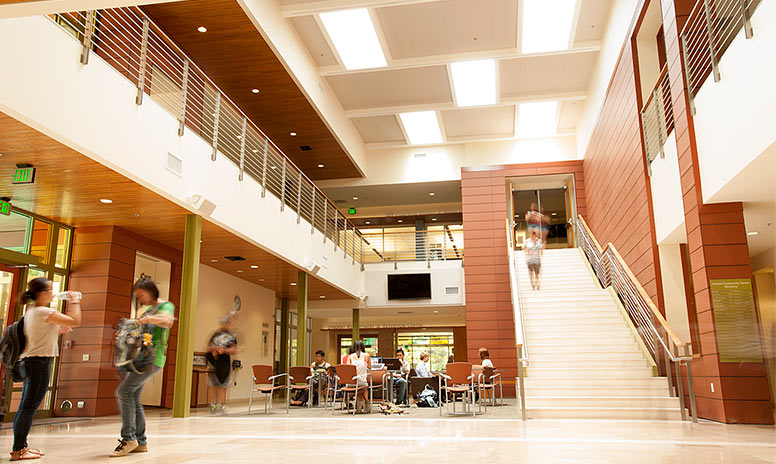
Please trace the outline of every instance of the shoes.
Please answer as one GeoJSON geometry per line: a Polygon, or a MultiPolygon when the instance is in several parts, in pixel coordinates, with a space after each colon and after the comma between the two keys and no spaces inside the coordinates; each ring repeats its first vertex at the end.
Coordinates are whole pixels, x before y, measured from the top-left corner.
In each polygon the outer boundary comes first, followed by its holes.
{"type": "Polygon", "coordinates": [[[143,453],[148,452],[148,448],[147,444],[138,444],[138,446],[133,450],[129,453],[143,453]]]}
{"type": "Polygon", "coordinates": [[[124,440],[119,440],[119,444],[109,456],[110,457],[121,457],[126,455],[130,453],[137,448],[138,448],[138,444],[137,440],[124,440]]]}
{"type": "Polygon", "coordinates": [[[43,457],[44,453],[26,447],[20,450],[10,452],[11,457],[9,461],[30,460],[39,459],[43,457]]]}
{"type": "Polygon", "coordinates": [[[216,406],[215,414],[224,415],[226,414],[226,408],[224,405],[218,404],[216,406]]]}

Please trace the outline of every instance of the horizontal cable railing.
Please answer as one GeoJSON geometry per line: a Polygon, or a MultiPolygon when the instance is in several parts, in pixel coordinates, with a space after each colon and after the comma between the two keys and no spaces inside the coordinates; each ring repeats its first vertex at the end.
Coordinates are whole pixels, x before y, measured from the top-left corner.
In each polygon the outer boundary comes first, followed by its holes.
{"type": "Polygon", "coordinates": [[[137,7],[119,8],[52,15],[52,19],[82,44],[81,63],[88,64],[90,54],[95,54],[120,73],[138,88],[134,103],[141,105],[145,96],[149,96],[179,121],[178,134],[182,136],[186,127],[205,140],[212,148],[211,159],[215,161],[219,153],[239,167],[238,182],[248,175],[261,185],[261,197],[269,193],[280,199],[282,212],[286,207],[297,213],[297,224],[303,219],[311,224],[311,235],[317,228],[323,235],[323,242],[332,241],[335,251],[341,249],[344,257],[350,256],[354,262],[363,263],[364,241],[361,234],[355,227],[315,185],[199,68],[137,7]]]}
{"type": "Polygon", "coordinates": [[[365,229],[361,231],[366,242],[364,253],[364,263],[371,263],[405,261],[426,261],[463,260],[463,234],[461,226],[445,226],[438,230],[429,230],[417,231],[411,228],[405,231],[400,231],[380,229],[365,229]]]}
{"type": "Polygon", "coordinates": [[[751,38],[753,34],[750,22],[751,15],[761,0],[698,0],[682,30],[680,36],[682,44],[684,65],[691,110],[695,114],[694,99],[697,93],[709,75],[713,74],[714,81],[718,82],[721,78],[718,66],[719,60],[743,26],[746,38],[751,38]]]}
{"type": "Polygon", "coordinates": [[[697,421],[696,404],[693,384],[691,343],[682,342],[671,328],[642,286],[633,274],[613,244],[609,243],[603,249],[593,235],[583,218],[580,215],[576,224],[578,241],[599,281],[604,288],[611,286],[618,296],[637,331],[656,363],[664,361],[664,372],[667,378],[670,394],[679,398],[682,418],[687,420],[681,367],[685,367],[687,377],[690,412],[693,421],[697,421]],[[675,375],[676,383],[671,376],[675,375]],[[672,374],[672,366],[675,372],[672,374]]]}
{"type": "Polygon", "coordinates": [[[651,173],[651,162],[659,156],[664,159],[664,146],[669,134],[674,130],[674,119],[670,83],[666,65],[661,72],[654,88],[640,113],[642,124],[642,134],[650,175],[651,173]]]}

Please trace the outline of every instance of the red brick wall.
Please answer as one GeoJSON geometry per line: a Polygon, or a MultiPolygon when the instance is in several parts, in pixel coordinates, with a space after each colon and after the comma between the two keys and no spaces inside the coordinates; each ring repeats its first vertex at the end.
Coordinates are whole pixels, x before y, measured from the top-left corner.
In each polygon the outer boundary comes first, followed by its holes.
{"type": "MultiPolygon", "coordinates": [[[[85,401],[85,409],[74,409],[67,415],[90,416],[100,416],[118,413],[114,392],[118,385],[118,379],[112,356],[113,330],[120,318],[130,316],[130,295],[133,282],[135,257],[137,250],[172,262],[170,293],[170,300],[178,307],[180,300],[180,289],[182,253],[113,226],[80,228],[75,229],[70,280],[70,288],[83,292],[82,308],[83,314],[82,325],[63,338],[72,342],[72,349],[62,348],[54,411],[54,415],[64,415],[60,408],[61,402],[67,398],[75,406],[77,401],[85,401]],[[90,355],[90,361],[82,361],[84,353],[90,355]]],[[[167,364],[164,371],[163,406],[171,407],[173,389],[177,324],[172,329],[169,345],[167,364]]]]}
{"type": "Polygon", "coordinates": [[[468,361],[479,365],[478,348],[484,347],[488,348],[495,367],[504,371],[505,394],[515,396],[514,382],[517,364],[514,330],[514,320],[509,281],[506,226],[505,219],[509,217],[506,179],[510,177],[574,173],[577,209],[580,214],[586,214],[585,177],[581,161],[561,162],[498,166],[492,166],[484,170],[480,168],[463,168],[461,185],[462,193],[464,242],[466,247],[464,261],[466,300],[466,332],[468,361]]]}

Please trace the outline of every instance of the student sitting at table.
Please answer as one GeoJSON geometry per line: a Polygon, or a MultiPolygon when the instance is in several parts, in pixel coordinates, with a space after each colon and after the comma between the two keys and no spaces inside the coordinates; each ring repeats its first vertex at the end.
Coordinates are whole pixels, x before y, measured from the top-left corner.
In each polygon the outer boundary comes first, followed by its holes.
{"type": "Polygon", "coordinates": [[[479,355],[482,361],[481,364],[483,368],[490,367],[488,368],[492,368],[494,367],[492,362],[490,359],[489,351],[485,348],[480,348],[479,351],[479,355]]]}
{"type": "MultiPolygon", "coordinates": [[[[311,393],[314,404],[317,402],[317,397],[319,374],[327,374],[331,364],[325,360],[325,353],[322,349],[315,352],[315,360],[310,367],[310,374],[312,375],[313,389],[311,393]]],[[[290,404],[294,406],[302,406],[306,404],[308,397],[308,392],[304,390],[298,390],[295,396],[291,401],[290,404]]]]}
{"type": "Polygon", "coordinates": [[[397,388],[398,392],[397,393],[396,404],[403,404],[407,402],[408,382],[405,377],[410,373],[411,367],[410,363],[405,360],[405,354],[403,349],[399,348],[396,352],[396,356],[401,363],[402,366],[400,372],[394,374],[393,385],[397,388]]]}
{"type": "Polygon", "coordinates": [[[416,376],[419,377],[432,377],[429,361],[430,357],[429,353],[424,352],[420,354],[420,360],[417,364],[415,368],[416,376]]]}

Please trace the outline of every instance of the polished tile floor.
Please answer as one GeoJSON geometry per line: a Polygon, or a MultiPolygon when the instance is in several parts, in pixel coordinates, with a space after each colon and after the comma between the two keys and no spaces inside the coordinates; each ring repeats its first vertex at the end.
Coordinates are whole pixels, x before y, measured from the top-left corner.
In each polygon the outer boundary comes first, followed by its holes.
{"type": "MultiPolygon", "coordinates": [[[[227,416],[212,416],[198,409],[188,419],[171,419],[169,411],[152,411],[148,413],[149,453],[132,455],[109,461],[132,463],[260,463],[321,462],[393,463],[430,462],[453,463],[607,464],[730,463],[776,463],[776,427],[729,425],[706,422],[695,424],[672,421],[543,420],[523,422],[516,420],[516,410],[510,405],[488,409],[487,415],[476,417],[439,417],[437,410],[410,408],[404,416],[363,415],[354,417],[339,411],[294,409],[288,415],[279,407],[266,417],[261,402],[248,417],[245,404],[233,406],[227,416]]],[[[120,422],[116,416],[72,422],[33,426],[29,444],[49,453],[41,462],[62,463],[105,462],[118,437],[120,422]]],[[[6,429],[0,432],[3,447],[10,452],[12,433],[6,429]]]]}

